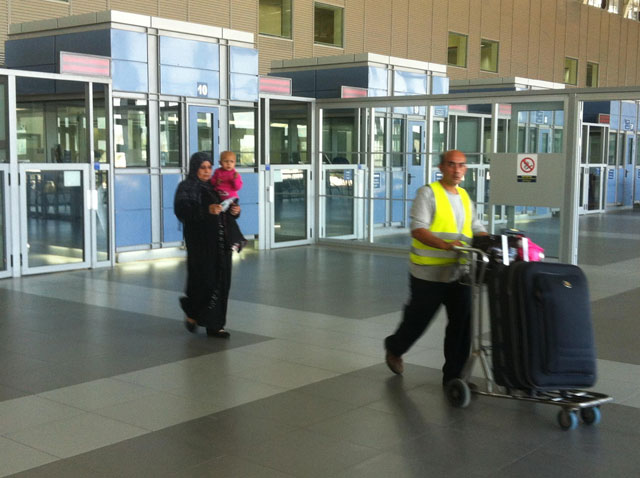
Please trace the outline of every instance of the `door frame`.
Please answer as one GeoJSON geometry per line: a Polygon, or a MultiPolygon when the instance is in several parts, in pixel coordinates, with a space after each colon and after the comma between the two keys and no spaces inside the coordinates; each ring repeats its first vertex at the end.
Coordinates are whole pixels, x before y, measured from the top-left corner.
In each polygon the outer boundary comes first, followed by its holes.
{"type": "Polygon", "coordinates": [[[426,150],[426,140],[427,124],[426,119],[422,120],[416,119],[407,119],[406,136],[406,142],[405,189],[404,193],[405,205],[405,225],[409,228],[409,213],[412,202],[415,198],[415,194],[420,187],[424,186],[428,182],[426,177],[428,157],[426,150]],[[420,157],[420,166],[413,165],[413,159],[414,153],[413,151],[412,130],[415,125],[421,128],[420,146],[420,150],[418,154],[420,157]],[[413,184],[414,188],[410,188],[414,179],[418,181],[417,185],[413,184]],[[421,176],[413,175],[417,172],[421,172],[421,176]]]}
{"type": "Polygon", "coordinates": [[[91,235],[91,224],[93,211],[90,207],[91,202],[92,178],[90,164],[82,163],[70,163],[60,164],[42,163],[38,164],[22,163],[19,166],[20,226],[20,242],[19,246],[21,255],[20,264],[21,275],[25,275],[82,269],[86,269],[92,266],[94,251],[94,246],[91,235]],[[39,266],[29,267],[28,262],[28,218],[26,173],[30,171],[80,171],[82,176],[82,191],[83,231],[84,241],[83,260],[72,264],[39,266]]]}
{"type": "Polygon", "coordinates": [[[262,199],[259,205],[259,226],[258,245],[259,249],[273,249],[293,246],[313,244],[320,227],[319,221],[320,197],[315,194],[316,185],[322,176],[321,163],[318,159],[317,136],[322,134],[316,131],[316,111],[314,98],[260,94],[258,112],[259,118],[259,148],[261,160],[259,166],[259,170],[264,172],[262,191],[262,199]],[[271,100],[282,102],[307,104],[307,151],[310,161],[306,164],[271,164],[270,150],[271,100]],[[306,192],[305,198],[307,219],[305,239],[275,243],[275,187],[276,171],[284,169],[302,169],[307,171],[306,192]]]}
{"type": "MultiPolygon", "coordinates": [[[[0,278],[11,277],[13,273],[12,256],[12,237],[10,219],[11,204],[10,183],[10,166],[8,163],[0,164],[0,171],[2,174],[2,183],[0,186],[3,192],[3,207],[0,211],[3,217],[4,230],[0,230],[0,235],[4,235],[4,254],[7,260],[7,266],[5,270],[0,270],[0,278]]],[[[2,251],[0,251],[1,256],[2,251]]]]}
{"type": "Polygon", "coordinates": [[[634,162],[636,154],[637,142],[637,137],[635,132],[625,132],[624,137],[624,148],[622,158],[622,163],[620,166],[620,172],[622,176],[621,182],[622,186],[621,199],[621,205],[624,207],[628,207],[633,206],[634,177],[635,169],[634,162]],[[629,151],[629,144],[631,147],[631,151],[629,151]]]}

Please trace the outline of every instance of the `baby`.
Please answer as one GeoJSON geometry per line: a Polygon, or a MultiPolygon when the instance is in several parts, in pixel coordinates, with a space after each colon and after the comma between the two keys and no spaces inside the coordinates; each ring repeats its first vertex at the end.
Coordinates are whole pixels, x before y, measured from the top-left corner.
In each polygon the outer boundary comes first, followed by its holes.
{"type": "MultiPolygon", "coordinates": [[[[214,188],[218,193],[222,201],[223,212],[226,212],[231,205],[238,202],[238,192],[242,187],[243,183],[240,174],[235,170],[236,160],[236,154],[230,151],[223,151],[220,155],[220,167],[216,169],[211,179],[211,182],[214,188]]],[[[247,242],[240,230],[237,224],[235,217],[230,214],[226,216],[226,222],[228,238],[233,250],[240,252],[247,242]]]]}

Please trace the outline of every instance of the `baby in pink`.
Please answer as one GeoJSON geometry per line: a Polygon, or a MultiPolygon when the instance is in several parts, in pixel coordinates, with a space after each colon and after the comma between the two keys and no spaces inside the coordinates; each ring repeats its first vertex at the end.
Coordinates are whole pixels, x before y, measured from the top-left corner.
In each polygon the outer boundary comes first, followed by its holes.
{"type": "Polygon", "coordinates": [[[236,160],[235,154],[226,150],[220,157],[220,167],[216,169],[211,180],[214,187],[220,196],[222,200],[231,199],[238,199],[238,191],[242,188],[243,182],[239,173],[235,170],[236,160]]]}

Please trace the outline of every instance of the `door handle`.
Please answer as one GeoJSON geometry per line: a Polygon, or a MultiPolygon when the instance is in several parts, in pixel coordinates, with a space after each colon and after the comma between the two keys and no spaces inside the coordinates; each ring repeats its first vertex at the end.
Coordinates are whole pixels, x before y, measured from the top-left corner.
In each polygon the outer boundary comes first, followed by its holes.
{"type": "Polygon", "coordinates": [[[408,175],[407,185],[411,185],[411,182],[412,176],[413,175],[409,174],[408,175]]]}

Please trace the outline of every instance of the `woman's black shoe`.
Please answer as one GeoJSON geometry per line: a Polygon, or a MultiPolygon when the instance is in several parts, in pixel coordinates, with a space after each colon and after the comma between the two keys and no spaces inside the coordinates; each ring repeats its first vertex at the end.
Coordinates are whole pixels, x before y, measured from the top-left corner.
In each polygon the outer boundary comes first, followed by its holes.
{"type": "Polygon", "coordinates": [[[231,334],[223,329],[221,329],[217,330],[207,329],[207,335],[212,337],[223,338],[229,338],[231,334]]]}
{"type": "Polygon", "coordinates": [[[193,333],[195,333],[197,329],[197,323],[192,321],[186,320],[185,318],[184,324],[185,328],[190,332],[193,333]]]}

